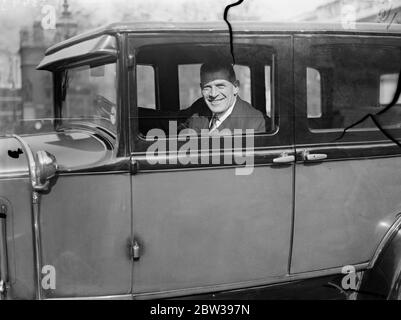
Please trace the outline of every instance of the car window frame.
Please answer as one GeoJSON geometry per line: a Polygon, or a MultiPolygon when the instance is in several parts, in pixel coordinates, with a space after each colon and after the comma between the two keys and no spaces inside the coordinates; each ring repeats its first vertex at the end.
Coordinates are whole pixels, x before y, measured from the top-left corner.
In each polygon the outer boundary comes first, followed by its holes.
{"type": "MultiPolygon", "coordinates": [[[[400,43],[401,37],[396,35],[366,34],[353,34],[349,35],[337,33],[339,34],[298,34],[294,35],[294,61],[295,95],[296,99],[295,112],[295,132],[297,144],[334,143],[339,144],[353,142],[392,142],[383,135],[379,128],[357,128],[348,130],[339,142],[338,139],[343,132],[342,128],[312,130],[308,124],[306,94],[306,70],[307,64],[303,62],[306,57],[305,48],[308,46],[323,44],[338,44],[379,45],[392,46],[401,48],[400,43]]],[[[386,129],[392,136],[396,133],[398,137],[401,137],[401,128],[399,129],[386,129]]],[[[324,90],[324,85],[322,85],[321,93],[322,97],[322,109],[323,113],[325,104],[324,99],[327,99],[324,90]]],[[[322,76],[321,81],[325,81],[322,76]]]]}
{"type": "MultiPolygon", "coordinates": [[[[275,131],[268,133],[258,133],[254,135],[254,145],[256,151],[268,147],[274,148],[285,145],[292,145],[292,111],[288,100],[286,106],[282,105],[279,95],[283,81],[278,73],[279,68],[288,68],[292,74],[292,65],[288,65],[288,61],[292,58],[292,36],[289,34],[254,34],[238,33],[235,40],[235,44],[250,46],[261,46],[272,47],[273,51],[271,71],[273,84],[272,89],[272,104],[276,112],[274,118],[276,124],[275,131]]],[[[135,72],[132,71],[136,69],[136,54],[140,47],[152,45],[193,44],[204,44],[229,45],[229,37],[227,32],[217,32],[214,34],[206,34],[203,32],[187,32],[179,34],[176,33],[159,35],[151,35],[136,33],[128,34],[128,42],[130,41],[128,53],[133,61],[128,77],[131,84],[136,84],[135,72]]],[[[138,111],[135,90],[130,90],[130,102],[131,154],[142,155],[144,154],[152,141],[144,139],[138,134],[138,111]]],[[[167,144],[177,143],[178,136],[166,137],[167,144]]],[[[292,82],[285,84],[287,92],[292,92],[292,82]]],[[[198,143],[202,143],[203,138],[198,135],[197,139],[198,143]]]]}
{"type": "Polygon", "coordinates": [[[118,151],[121,146],[119,142],[119,137],[122,130],[121,112],[123,107],[119,98],[121,90],[121,83],[120,79],[121,71],[121,64],[118,59],[112,59],[102,57],[104,58],[93,58],[63,65],[63,67],[53,71],[53,93],[54,115],[55,115],[54,124],[56,130],[73,127],[77,125],[80,127],[86,123],[93,125],[90,127],[96,127],[101,128],[98,132],[107,132],[108,136],[112,137],[115,141],[114,146],[118,151]],[[79,120],[75,121],[63,116],[63,109],[65,100],[63,100],[62,93],[62,83],[65,71],[73,69],[87,66],[90,68],[108,65],[109,64],[115,64],[116,75],[115,80],[116,87],[115,91],[116,95],[116,105],[117,111],[116,115],[115,132],[105,127],[90,121],[82,121],[82,125],[79,120]]]}

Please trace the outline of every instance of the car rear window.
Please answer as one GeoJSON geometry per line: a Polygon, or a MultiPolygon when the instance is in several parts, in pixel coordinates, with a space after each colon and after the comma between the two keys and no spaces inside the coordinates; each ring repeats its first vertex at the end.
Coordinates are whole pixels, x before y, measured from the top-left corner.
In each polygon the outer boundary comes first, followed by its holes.
{"type": "MultiPolygon", "coordinates": [[[[382,110],[390,103],[394,95],[398,80],[398,73],[401,68],[401,47],[367,44],[328,44],[312,46],[310,50],[310,59],[305,69],[307,102],[308,125],[311,130],[341,129],[353,124],[368,114],[375,114],[382,110]]],[[[377,118],[383,128],[401,128],[401,98],[395,105],[377,118]]],[[[363,129],[377,128],[372,120],[368,119],[354,128],[363,129]]]]}

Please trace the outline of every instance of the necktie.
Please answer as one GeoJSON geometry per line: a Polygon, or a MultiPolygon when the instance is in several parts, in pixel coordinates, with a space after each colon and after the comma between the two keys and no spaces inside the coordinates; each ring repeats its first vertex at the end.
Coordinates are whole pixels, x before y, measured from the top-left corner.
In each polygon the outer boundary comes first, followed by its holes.
{"type": "Polygon", "coordinates": [[[210,131],[217,125],[217,121],[219,120],[218,116],[215,114],[213,114],[213,116],[210,122],[209,127],[209,131],[210,131]]]}

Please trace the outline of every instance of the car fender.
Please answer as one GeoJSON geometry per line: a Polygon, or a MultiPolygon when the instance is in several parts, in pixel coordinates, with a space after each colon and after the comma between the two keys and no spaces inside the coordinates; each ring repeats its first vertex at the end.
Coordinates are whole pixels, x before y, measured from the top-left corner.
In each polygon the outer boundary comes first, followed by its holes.
{"type": "Polygon", "coordinates": [[[398,214],[394,222],[385,235],[376,249],[375,253],[362,277],[358,292],[358,299],[400,299],[401,281],[401,214],[398,214]]]}

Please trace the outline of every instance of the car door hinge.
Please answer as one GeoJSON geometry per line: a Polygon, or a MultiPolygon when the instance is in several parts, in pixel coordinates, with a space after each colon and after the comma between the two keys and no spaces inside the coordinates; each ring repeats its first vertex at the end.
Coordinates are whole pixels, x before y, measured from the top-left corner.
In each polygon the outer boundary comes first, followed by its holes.
{"type": "Polygon", "coordinates": [[[139,260],[140,256],[140,246],[137,240],[133,239],[131,239],[128,246],[130,259],[131,259],[135,261],[139,260]]]}

